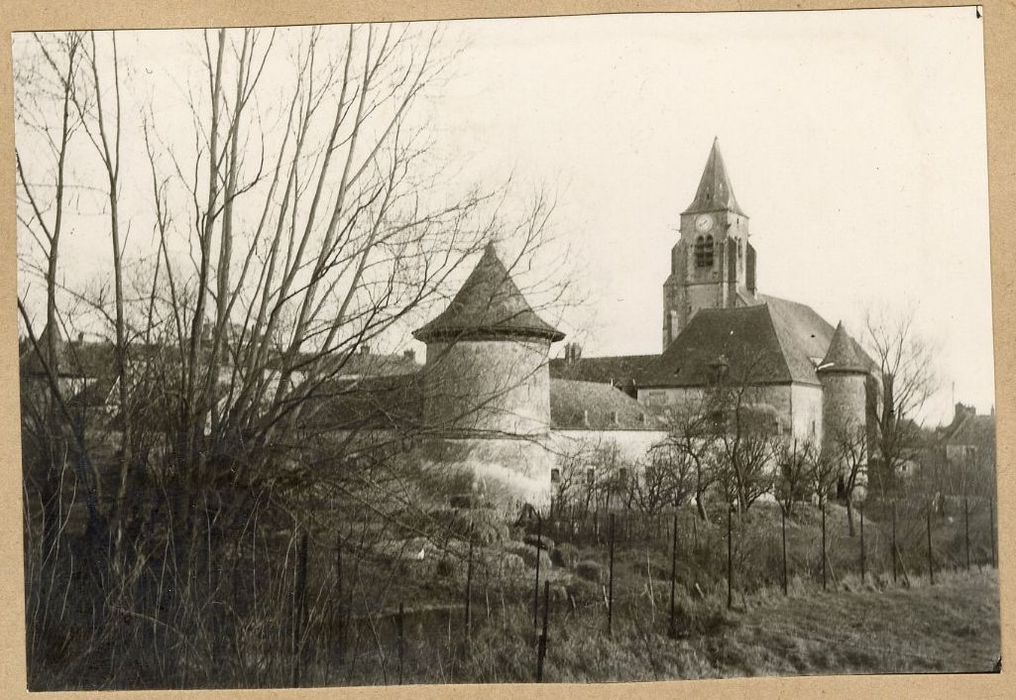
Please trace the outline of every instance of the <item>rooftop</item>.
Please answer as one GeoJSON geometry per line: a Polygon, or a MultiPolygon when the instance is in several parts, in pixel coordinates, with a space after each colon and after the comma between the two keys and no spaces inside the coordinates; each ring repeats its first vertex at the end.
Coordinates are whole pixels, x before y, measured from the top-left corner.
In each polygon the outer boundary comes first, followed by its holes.
{"type": "Polygon", "coordinates": [[[564,338],[564,334],[539,317],[519,290],[491,242],[486,247],[480,260],[445,311],[413,333],[420,341],[501,338],[544,338],[553,342],[564,338]]]}

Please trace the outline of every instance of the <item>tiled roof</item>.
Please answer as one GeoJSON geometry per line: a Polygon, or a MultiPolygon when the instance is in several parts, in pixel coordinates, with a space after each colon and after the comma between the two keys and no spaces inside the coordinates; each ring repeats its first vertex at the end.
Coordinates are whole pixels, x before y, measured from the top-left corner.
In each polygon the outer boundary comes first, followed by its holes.
{"type": "Polygon", "coordinates": [[[488,243],[482,257],[446,310],[414,333],[415,337],[424,342],[441,339],[461,339],[496,337],[525,337],[544,338],[554,341],[563,340],[564,334],[547,323],[536,314],[513,281],[508,271],[497,255],[493,243],[488,243]]]}
{"type": "Polygon", "coordinates": [[[368,428],[378,429],[391,428],[405,428],[421,425],[423,396],[417,374],[363,378],[358,380],[334,380],[316,390],[311,401],[317,410],[311,411],[311,424],[321,430],[346,430],[368,428]]]}
{"type": "Polygon", "coordinates": [[[744,215],[738,204],[734,195],[719,147],[718,139],[714,139],[694,200],[685,211],[684,214],[725,210],[729,210],[739,214],[744,215]]]}
{"type": "Polygon", "coordinates": [[[628,393],[632,393],[640,385],[642,377],[649,368],[659,359],[660,355],[631,355],[625,356],[580,357],[576,359],[556,358],[549,360],[549,371],[552,379],[556,378],[613,384],[628,393]]]}
{"type": "Polygon", "coordinates": [[[656,419],[648,415],[644,406],[617,388],[602,383],[551,378],[550,386],[551,425],[553,429],[643,430],[648,429],[660,429],[656,419]]]}
{"type": "Polygon", "coordinates": [[[697,312],[685,328],[664,352],[643,379],[643,386],[656,387],[693,387],[710,385],[716,380],[717,362],[722,359],[727,364],[727,377],[739,377],[751,383],[783,383],[791,381],[793,377],[784,355],[768,306],[767,305],[722,309],[703,309],[697,312]]]}
{"type": "MultiPolygon", "coordinates": [[[[820,384],[815,368],[829,350],[834,333],[833,327],[807,305],[774,297],[760,295],[761,304],[746,307],[700,310],[642,379],[643,386],[668,387],[705,386],[715,381],[716,371],[714,364],[722,356],[728,365],[727,377],[740,377],[752,383],[797,383],[820,384]]],[[[858,361],[871,370],[875,365],[855,341],[848,337],[858,361]]]]}

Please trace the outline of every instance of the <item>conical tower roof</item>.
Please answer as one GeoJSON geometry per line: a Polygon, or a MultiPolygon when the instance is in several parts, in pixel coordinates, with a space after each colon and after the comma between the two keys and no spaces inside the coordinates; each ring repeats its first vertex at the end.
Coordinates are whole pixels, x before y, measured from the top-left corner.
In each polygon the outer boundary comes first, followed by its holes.
{"type": "Polygon", "coordinates": [[[492,241],[486,247],[480,260],[446,310],[414,333],[414,337],[425,342],[444,339],[455,340],[513,338],[544,338],[554,342],[564,338],[564,334],[540,318],[525,299],[497,254],[492,241]]]}
{"type": "Polygon", "coordinates": [[[719,147],[718,138],[715,138],[699,183],[694,200],[684,212],[685,214],[726,210],[744,215],[735,198],[719,147]]]}
{"type": "Polygon", "coordinates": [[[816,372],[867,373],[866,368],[857,353],[854,341],[849,335],[841,321],[836,328],[825,356],[816,372]]]}

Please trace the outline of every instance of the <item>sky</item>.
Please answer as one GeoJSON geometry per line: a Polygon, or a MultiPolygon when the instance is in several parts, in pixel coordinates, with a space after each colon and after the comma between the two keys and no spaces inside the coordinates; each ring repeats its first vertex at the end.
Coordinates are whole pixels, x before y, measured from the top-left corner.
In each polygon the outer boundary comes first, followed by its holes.
{"type": "Polygon", "coordinates": [[[938,346],[942,389],[927,408],[931,421],[951,419],[953,397],[988,413],[994,403],[982,23],[972,8],[824,12],[664,14],[468,22],[458,28],[469,41],[467,64],[448,88],[441,137],[447,148],[479,173],[520,173],[549,184],[557,193],[556,233],[571,242],[575,278],[587,292],[588,305],[562,317],[562,327],[582,343],[584,355],[660,352],[663,285],[681,211],[691,202],[714,137],[718,137],[737,200],[749,217],[752,240],[758,254],[758,284],[761,292],[808,303],[833,324],[841,320],[860,337],[867,308],[914,309],[918,330],[938,346]]]}
{"type": "MultiPolygon", "coordinates": [[[[495,186],[511,176],[518,190],[547,188],[557,200],[551,227],[568,256],[539,261],[548,275],[568,276],[581,303],[564,306],[552,320],[583,346],[583,355],[658,353],[661,349],[662,291],[681,211],[691,202],[714,137],[718,137],[736,197],[750,220],[751,240],[757,251],[759,291],[809,304],[833,324],[841,320],[860,337],[867,308],[915,309],[919,331],[937,343],[942,389],[926,410],[931,423],[951,419],[953,397],[988,412],[994,404],[982,22],[971,8],[806,12],[692,13],[462,21],[447,25],[446,42],[464,49],[437,90],[427,96],[435,156],[448,162],[449,187],[470,183],[495,186]]],[[[150,92],[184,94],[177,57],[194,32],[137,32],[120,44],[134,75],[163,76],[150,92]]],[[[93,241],[81,233],[73,243],[86,266],[93,241]]],[[[149,183],[128,181],[124,187],[145,190],[149,183]]]]}

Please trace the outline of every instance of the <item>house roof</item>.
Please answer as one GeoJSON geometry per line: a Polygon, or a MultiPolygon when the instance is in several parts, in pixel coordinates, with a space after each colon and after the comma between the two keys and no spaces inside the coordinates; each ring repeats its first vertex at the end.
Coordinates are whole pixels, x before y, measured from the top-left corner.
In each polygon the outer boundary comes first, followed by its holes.
{"type": "MultiPolygon", "coordinates": [[[[759,295],[761,303],[743,307],[700,310],[662,355],[657,363],[643,376],[642,385],[658,387],[690,387],[707,386],[715,381],[717,361],[722,357],[727,364],[727,377],[741,377],[745,381],[762,384],[791,383],[820,384],[815,368],[829,351],[834,334],[834,328],[807,305],[766,295],[759,295]]],[[[847,336],[859,362],[871,369],[874,365],[860,347],[847,336]]]]}
{"type": "Polygon", "coordinates": [[[644,406],[619,389],[604,383],[551,378],[550,386],[551,428],[556,429],[642,430],[659,428],[656,418],[649,415],[644,406]]]}
{"type": "Polygon", "coordinates": [[[492,242],[486,247],[480,260],[445,311],[413,333],[416,338],[425,342],[435,340],[515,337],[542,338],[555,341],[563,339],[564,334],[540,318],[528,303],[498,256],[492,242]]]}
{"type": "Polygon", "coordinates": [[[311,400],[316,409],[311,412],[312,418],[309,423],[321,430],[347,430],[359,428],[387,429],[404,428],[421,425],[423,392],[420,387],[417,374],[369,377],[355,380],[343,379],[332,380],[316,390],[311,400]]]}
{"type": "Polygon", "coordinates": [[[969,414],[962,417],[950,430],[944,440],[947,445],[969,445],[973,446],[986,445],[994,445],[995,439],[995,420],[993,415],[979,415],[969,414]]]}
{"type": "Polygon", "coordinates": [[[612,384],[626,390],[633,389],[640,385],[642,377],[661,356],[655,355],[646,355],[580,357],[576,359],[554,358],[549,361],[550,378],[567,379],[612,384]]]}
{"type": "Polygon", "coordinates": [[[719,147],[717,137],[713,143],[693,201],[684,212],[686,214],[727,210],[744,215],[735,198],[719,147]]]}

